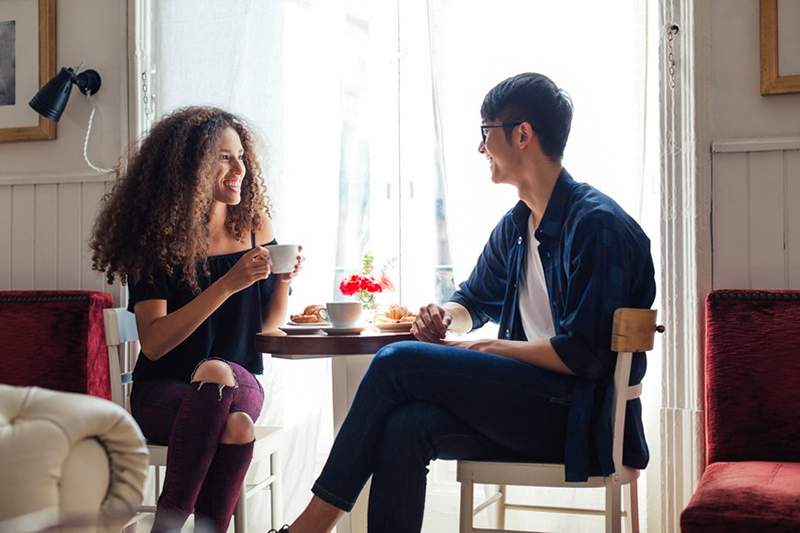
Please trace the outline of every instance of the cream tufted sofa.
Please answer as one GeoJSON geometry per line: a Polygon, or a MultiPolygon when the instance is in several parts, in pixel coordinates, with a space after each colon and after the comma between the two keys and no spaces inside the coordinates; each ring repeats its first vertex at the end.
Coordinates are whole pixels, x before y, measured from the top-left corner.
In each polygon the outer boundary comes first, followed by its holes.
{"type": "Polygon", "coordinates": [[[34,387],[15,387],[0,384],[0,533],[39,531],[59,525],[73,527],[53,530],[76,532],[116,532],[132,517],[143,498],[143,490],[148,464],[148,451],[139,428],[128,413],[114,403],[87,395],[60,392],[34,387]]]}

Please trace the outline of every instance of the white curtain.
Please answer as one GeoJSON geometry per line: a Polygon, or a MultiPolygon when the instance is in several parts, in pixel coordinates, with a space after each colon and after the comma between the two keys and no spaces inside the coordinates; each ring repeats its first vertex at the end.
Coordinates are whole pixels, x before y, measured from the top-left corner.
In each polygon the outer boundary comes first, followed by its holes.
{"type": "MultiPolygon", "coordinates": [[[[564,163],[576,179],[589,182],[612,196],[643,223],[658,252],[658,177],[651,164],[654,154],[646,127],[655,128],[654,98],[646,99],[646,3],[630,0],[607,3],[578,0],[547,1],[391,0],[175,0],[154,3],[153,26],[158,114],[191,104],[215,104],[248,118],[263,137],[262,155],[278,241],[303,243],[308,263],[295,284],[290,306],[293,313],[308,304],[342,297],[335,290],[337,279],[357,268],[363,251],[375,253],[377,266],[388,263],[398,291],[383,296],[383,303],[401,300],[412,308],[440,298],[468,274],[497,219],[516,202],[514,189],[492,185],[486,160],[478,153],[480,105],[486,92],[501,79],[526,70],[544,73],[570,92],[575,103],[575,116],[564,163]]],[[[260,422],[284,426],[289,435],[285,458],[285,517],[294,518],[310,498],[309,490],[332,442],[330,367],[328,361],[284,361],[270,360],[263,378],[269,398],[260,422]]],[[[424,531],[456,531],[458,498],[453,463],[437,462],[431,468],[424,531]]],[[[602,524],[595,518],[511,513],[507,526],[567,531],[594,530],[602,524]]],[[[511,491],[511,498],[565,505],[588,500],[602,507],[601,494],[549,491],[511,491]]],[[[654,414],[658,392],[657,364],[651,364],[645,382],[646,420],[650,445],[658,440],[654,414]]],[[[491,329],[478,334],[493,336],[491,329]]]]}

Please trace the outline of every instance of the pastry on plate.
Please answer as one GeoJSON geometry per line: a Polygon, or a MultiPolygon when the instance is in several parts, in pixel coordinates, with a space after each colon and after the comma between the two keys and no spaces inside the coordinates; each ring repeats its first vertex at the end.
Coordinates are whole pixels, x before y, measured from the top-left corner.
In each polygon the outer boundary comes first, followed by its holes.
{"type": "Polygon", "coordinates": [[[290,321],[299,324],[304,324],[325,323],[325,320],[320,316],[319,311],[325,306],[321,305],[310,305],[305,307],[301,314],[290,315],[290,321]]]}
{"type": "Polygon", "coordinates": [[[375,316],[375,322],[380,324],[381,323],[413,323],[417,315],[409,311],[406,307],[399,304],[392,304],[385,312],[375,316]]]}

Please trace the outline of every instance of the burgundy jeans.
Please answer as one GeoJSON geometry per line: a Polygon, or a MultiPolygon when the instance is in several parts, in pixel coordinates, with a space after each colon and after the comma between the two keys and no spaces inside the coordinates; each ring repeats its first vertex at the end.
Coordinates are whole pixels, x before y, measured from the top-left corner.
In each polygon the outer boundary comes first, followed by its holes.
{"type": "Polygon", "coordinates": [[[207,521],[217,532],[226,530],[240,493],[243,480],[252,458],[253,442],[242,444],[221,444],[220,440],[228,417],[232,412],[244,412],[254,421],[258,418],[263,404],[264,392],[260,384],[251,373],[236,363],[223,360],[233,371],[236,385],[230,386],[199,382],[188,383],[172,380],[135,381],[131,397],[131,411],[150,444],[168,445],[167,467],[163,490],[159,499],[153,531],[167,531],[179,528],[193,511],[197,520],[207,521]]]}

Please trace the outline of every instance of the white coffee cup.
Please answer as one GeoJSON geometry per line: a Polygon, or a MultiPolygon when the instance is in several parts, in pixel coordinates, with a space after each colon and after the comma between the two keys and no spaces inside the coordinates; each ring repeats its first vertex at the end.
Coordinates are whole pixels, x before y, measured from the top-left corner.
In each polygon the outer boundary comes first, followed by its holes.
{"type": "Polygon", "coordinates": [[[271,265],[271,272],[275,274],[290,273],[294,269],[299,253],[299,246],[292,244],[278,244],[265,246],[270,253],[271,265]]]}
{"type": "Polygon", "coordinates": [[[319,310],[320,316],[331,323],[333,327],[349,327],[353,326],[359,321],[362,310],[362,306],[360,302],[327,302],[326,307],[319,310]]]}

